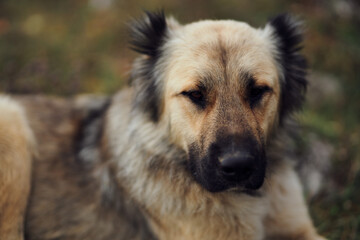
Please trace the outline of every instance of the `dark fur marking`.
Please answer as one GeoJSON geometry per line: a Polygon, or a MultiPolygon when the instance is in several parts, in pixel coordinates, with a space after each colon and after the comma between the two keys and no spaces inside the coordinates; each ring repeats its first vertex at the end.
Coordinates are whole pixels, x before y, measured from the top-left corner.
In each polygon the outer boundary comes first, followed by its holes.
{"type": "Polygon", "coordinates": [[[287,14],[282,14],[272,19],[270,23],[274,28],[276,37],[278,41],[278,46],[280,54],[277,59],[283,70],[284,78],[281,85],[280,118],[281,125],[285,117],[301,107],[304,100],[307,85],[306,74],[307,63],[304,57],[298,52],[302,49],[301,45],[303,38],[301,30],[295,20],[287,14]]]}
{"type": "Polygon", "coordinates": [[[103,128],[105,112],[106,112],[111,102],[111,99],[106,99],[94,108],[90,108],[86,114],[85,118],[81,121],[79,126],[79,130],[74,140],[75,141],[74,145],[77,158],[78,161],[83,163],[90,164],[95,162],[99,160],[98,157],[100,157],[100,151],[98,148],[101,144],[101,139],[103,135],[103,128]],[[94,151],[99,154],[92,154],[88,156],[81,155],[81,151],[94,151]],[[89,159],[90,156],[95,159],[89,159]]]}
{"type": "Polygon", "coordinates": [[[155,12],[153,13],[145,11],[145,16],[140,20],[135,20],[130,26],[130,33],[131,41],[130,39],[131,49],[139,53],[150,56],[154,58],[158,57],[160,53],[160,48],[163,44],[166,37],[166,33],[167,25],[164,13],[163,11],[155,12]]]}
{"type": "Polygon", "coordinates": [[[135,21],[131,24],[130,33],[131,38],[130,43],[133,50],[137,52],[149,56],[140,60],[138,66],[135,66],[132,72],[130,82],[135,87],[136,95],[134,103],[134,107],[140,107],[145,112],[149,113],[151,119],[155,122],[158,120],[160,99],[155,81],[156,81],[153,71],[159,58],[160,58],[162,53],[161,48],[165,41],[167,36],[167,25],[163,10],[155,13],[145,12],[145,17],[140,20],[135,21]]]}

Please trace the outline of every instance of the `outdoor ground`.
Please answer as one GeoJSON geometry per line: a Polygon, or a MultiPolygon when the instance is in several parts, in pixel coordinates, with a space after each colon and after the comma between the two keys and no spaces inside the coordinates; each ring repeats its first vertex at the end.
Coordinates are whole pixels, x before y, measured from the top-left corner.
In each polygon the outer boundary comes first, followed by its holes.
{"type": "Polygon", "coordinates": [[[303,126],[302,133],[302,144],[308,146],[320,146],[314,154],[320,153],[331,159],[330,168],[326,168],[326,173],[320,193],[309,199],[312,215],[319,232],[332,240],[351,240],[360,239],[360,73],[360,5],[354,0],[306,0],[302,1],[232,0],[156,0],[146,1],[134,0],[130,1],[104,0],[65,0],[57,1],[35,0],[0,1],[0,91],[15,93],[42,93],[68,96],[85,92],[111,94],[123,86],[126,82],[134,55],[127,47],[126,23],[133,17],[139,17],[144,9],[152,10],[163,9],[184,23],[206,18],[217,19],[234,19],[248,22],[254,26],[262,27],[270,17],[282,12],[290,12],[303,19],[306,29],[304,53],[308,58],[311,71],[310,78],[309,98],[303,113],[298,117],[303,126]]]}

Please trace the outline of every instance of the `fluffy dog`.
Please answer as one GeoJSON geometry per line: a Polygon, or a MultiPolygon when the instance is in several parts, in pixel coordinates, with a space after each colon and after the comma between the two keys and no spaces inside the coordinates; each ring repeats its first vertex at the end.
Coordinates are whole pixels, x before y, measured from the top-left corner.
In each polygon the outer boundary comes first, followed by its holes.
{"type": "Polygon", "coordinates": [[[302,39],[300,25],[287,15],[281,15],[268,22],[264,28],[254,29],[244,22],[229,21],[202,21],[182,26],[172,18],[166,19],[163,13],[146,13],[145,17],[131,24],[131,45],[141,55],[134,63],[129,86],[110,98],[85,96],[72,99],[51,98],[40,96],[12,96],[12,100],[3,96],[0,101],[0,239],[25,239],[29,240],[48,239],[172,239],[225,239],[250,240],[273,239],[320,240],[309,217],[298,178],[291,163],[284,154],[285,145],[281,141],[287,130],[287,122],[293,112],[301,108],[306,87],[305,60],[299,51],[302,39]]]}

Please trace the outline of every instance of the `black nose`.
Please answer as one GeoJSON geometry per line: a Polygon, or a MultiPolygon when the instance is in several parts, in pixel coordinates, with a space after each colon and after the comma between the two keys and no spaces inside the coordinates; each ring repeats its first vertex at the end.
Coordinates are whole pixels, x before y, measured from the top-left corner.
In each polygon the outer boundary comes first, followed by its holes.
{"type": "Polygon", "coordinates": [[[247,153],[240,153],[235,155],[227,157],[220,164],[223,175],[227,180],[236,181],[240,181],[248,179],[252,174],[254,171],[254,166],[255,164],[254,157],[247,153]]]}

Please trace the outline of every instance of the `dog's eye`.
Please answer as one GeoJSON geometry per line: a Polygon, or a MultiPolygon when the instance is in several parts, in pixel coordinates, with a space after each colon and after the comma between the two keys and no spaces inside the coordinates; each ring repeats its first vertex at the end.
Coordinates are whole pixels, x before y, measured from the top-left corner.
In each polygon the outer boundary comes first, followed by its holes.
{"type": "Polygon", "coordinates": [[[202,92],[197,90],[193,90],[195,91],[185,91],[181,93],[186,96],[194,103],[198,105],[203,108],[204,106],[205,108],[205,100],[204,96],[202,92]]]}
{"type": "Polygon", "coordinates": [[[262,86],[258,87],[254,87],[250,88],[249,95],[250,96],[248,96],[251,108],[255,107],[260,101],[265,93],[271,90],[268,86],[262,86]]]}
{"type": "Polygon", "coordinates": [[[190,96],[192,99],[201,100],[203,97],[202,93],[199,91],[192,91],[194,92],[190,92],[190,96]]]}

